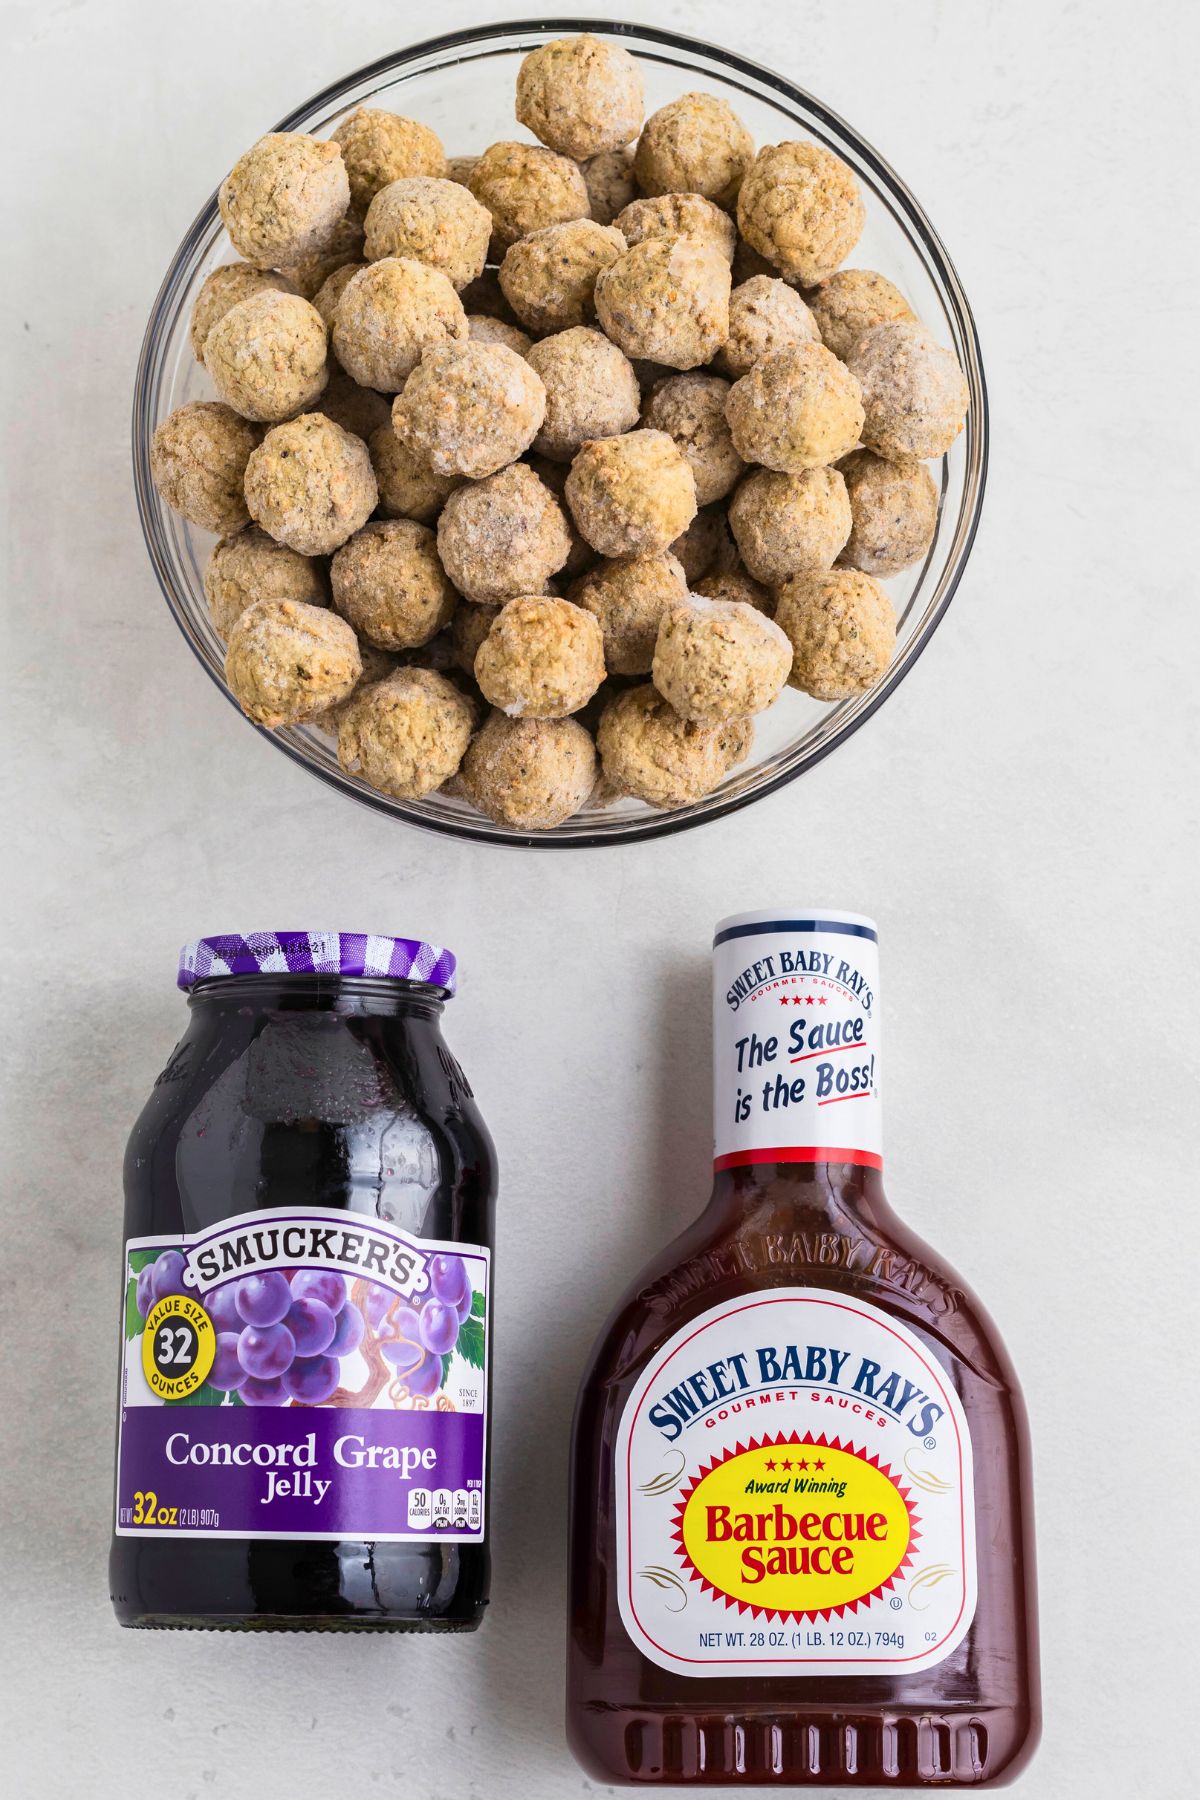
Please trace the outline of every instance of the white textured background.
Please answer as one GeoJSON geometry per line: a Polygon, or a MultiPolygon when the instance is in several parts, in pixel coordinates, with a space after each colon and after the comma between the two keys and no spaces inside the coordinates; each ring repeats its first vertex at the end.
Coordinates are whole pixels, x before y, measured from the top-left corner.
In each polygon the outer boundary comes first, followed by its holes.
{"type": "Polygon", "coordinates": [[[0,16],[4,111],[0,448],[5,462],[7,928],[3,937],[3,1554],[0,1688],[8,1790],[16,1800],[282,1800],[335,1793],[552,1800],[589,1791],[560,1733],[566,1432],[581,1355],[618,1289],[706,1197],[708,1126],[707,941],[715,916],[782,896],[865,910],[880,920],[889,1051],[888,1170],[893,1201],[985,1294],[1023,1374],[1034,1427],[1045,1672],[1046,1740],[1019,1792],[1030,1798],[1193,1794],[1195,1642],[1194,1270],[1195,878],[1196,456],[1193,103],[1184,81],[1197,46],[1192,5],[904,0],[633,4],[628,14],[716,39],[781,68],[860,127],[928,205],[978,312],[996,426],[990,494],[969,575],[931,649],[880,716],[827,763],[775,799],[698,833],[619,851],[537,857],[424,837],[347,804],[242,728],[179,641],[144,559],[129,486],[128,413],[135,358],[151,298],[186,223],[244,145],[328,79],[426,34],[506,14],[488,3],[8,0],[0,16]],[[184,1017],[172,984],[176,947],[194,933],[298,923],[427,933],[458,948],[467,974],[447,1027],[500,1144],[502,1169],[494,1608],[478,1637],[441,1640],[134,1634],[117,1631],[107,1603],[113,1319],[123,1139],[184,1017]]]}

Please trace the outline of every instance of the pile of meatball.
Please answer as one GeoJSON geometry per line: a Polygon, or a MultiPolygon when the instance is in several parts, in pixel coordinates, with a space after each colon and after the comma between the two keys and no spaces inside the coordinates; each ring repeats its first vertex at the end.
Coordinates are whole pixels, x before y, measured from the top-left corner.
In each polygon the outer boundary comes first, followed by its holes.
{"type": "Polygon", "coordinates": [[[329,138],[272,133],[244,154],[220,188],[220,213],[240,261],[212,271],[195,301],[191,342],[218,396],[176,410],[154,434],[151,471],[162,498],[196,526],[219,534],[204,581],[232,695],[260,727],[314,725],[335,736],[341,767],[382,793],[408,801],[447,788],[499,824],[525,832],[557,826],[585,806],[632,796],[657,809],[686,808],[715,788],[750,751],[754,721],[788,686],[830,703],[872,688],[895,652],[896,618],[881,581],[925,557],[937,526],[938,494],[926,462],[944,455],[963,426],[969,394],[961,369],[882,274],[842,266],[863,231],[863,205],[852,171],[821,145],[795,140],[759,148],[724,99],[693,91],[645,118],[641,71],[627,50],[589,34],[543,43],[519,67],[515,115],[537,140],[496,142],[477,157],[450,157],[427,125],[375,108],[359,108],[329,138]]]}

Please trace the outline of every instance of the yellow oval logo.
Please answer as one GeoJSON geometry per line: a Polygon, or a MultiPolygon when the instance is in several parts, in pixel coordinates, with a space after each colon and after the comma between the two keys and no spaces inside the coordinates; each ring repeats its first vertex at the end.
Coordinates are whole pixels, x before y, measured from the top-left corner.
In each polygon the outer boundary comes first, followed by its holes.
{"type": "Polygon", "coordinates": [[[849,1611],[893,1585],[910,1559],[920,1524],[908,1490],[879,1459],[837,1439],[780,1434],[777,1439],[751,1440],[700,1471],[677,1504],[675,1538],[692,1577],[746,1611],[797,1620],[849,1611]]]}

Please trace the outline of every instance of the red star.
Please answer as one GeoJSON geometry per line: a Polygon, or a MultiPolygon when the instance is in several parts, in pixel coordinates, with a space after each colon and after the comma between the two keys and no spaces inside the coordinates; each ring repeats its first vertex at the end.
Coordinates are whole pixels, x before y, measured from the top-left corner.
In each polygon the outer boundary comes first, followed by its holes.
{"type": "Polygon", "coordinates": [[[779,1004],[785,1008],[789,1003],[788,997],[784,996],[779,998],[779,1004]]]}
{"type": "Polygon", "coordinates": [[[814,1469],[817,1471],[823,1471],[825,1467],[825,1462],[819,1459],[814,1462],[814,1469]]]}
{"type": "Polygon", "coordinates": [[[806,1005],[811,1006],[816,1004],[814,997],[810,996],[806,1000],[806,1005]]]}
{"type": "Polygon", "coordinates": [[[783,1470],[788,1471],[792,1470],[793,1465],[791,1461],[785,1459],[782,1463],[783,1470]]]}
{"type": "Polygon", "coordinates": [[[821,997],[818,1002],[819,1005],[823,1006],[827,1004],[827,1000],[826,997],[821,997]]]}
{"type": "Polygon", "coordinates": [[[796,1006],[799,1006],[804,1004],[803,998],[798,995],[792,997],[791,1003],[796,1006]]]}
{"type": "Polygon", "coordinates": [[[799,1460],[796,1465],[797,1469],[801,1471],[807,1471],[809,1467],[809,1464],[807,1460],[799,1460]]]}
{"type": "Polygon", "coordinates": [[[765,1468],[769,1471],[774,1471],[777,1466],[776,1461],[772,1459],[768,1459],[765,1463],[765,1468]]]}

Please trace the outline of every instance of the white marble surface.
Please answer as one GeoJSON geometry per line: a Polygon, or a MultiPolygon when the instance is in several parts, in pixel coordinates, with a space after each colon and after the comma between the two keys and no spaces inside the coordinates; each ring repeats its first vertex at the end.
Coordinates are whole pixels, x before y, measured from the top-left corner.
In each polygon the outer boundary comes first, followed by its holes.
{"type": "Polygon", "coordinates": [[[888,1140],[892,1199],[983,1290],[1023,1374],[1034,1424],[1046,1699],[1045,1744],[1018,1788],[1032,1800],[1195,1792],[1189,1731],[1195,1674],[1195,1457],[1184,1433],[1197,1236],[1191,1145],[1195,1077],[1194,758],[1195,257],[1186,249],[1197,138],[1180,73],[1195,44],[1194,9],[1179,4],[768,4],[640,4],[636,13],[775,62],[863,129],[929,205],[977,308],[995,413],[992,489],[969,577],[925,659],[873,724],[791,791],[715,827],[647,847],[541,859],[422,837],[345,803],[242,728],[179,642],[144,558],[129,488],[128,408],[135,357],[152,293],[187,221],[244,144],[326,80],[425,33],[505,14],[484,0],[439,5],[10,0],[0,17],[5,104],[3,391],[7,928],[3,941],[4,1617],[0,1646],[5,1771],[14,1799],[286,1800],[303,1792],[552,1800],[589,1790],[561,1738],[563,1494],[567,1423],[583,1349],[622,1282],[704,1199],[708,1127],[706,937],[716,915],[788,895],[872,912],[881,922],[889,1045],[888,1140]],[[112,1423],[111,1321],[123,1138],[182,1022],[172,977],[177,944],[197,932],[294,921],[424,931],[458,947],[467,975],[447,1026],[500,1143],[504,1169],[494,1608],[476,1639],[410,1641],[126,1635],[112,1624],[105,1584],[112,1423]]]}

